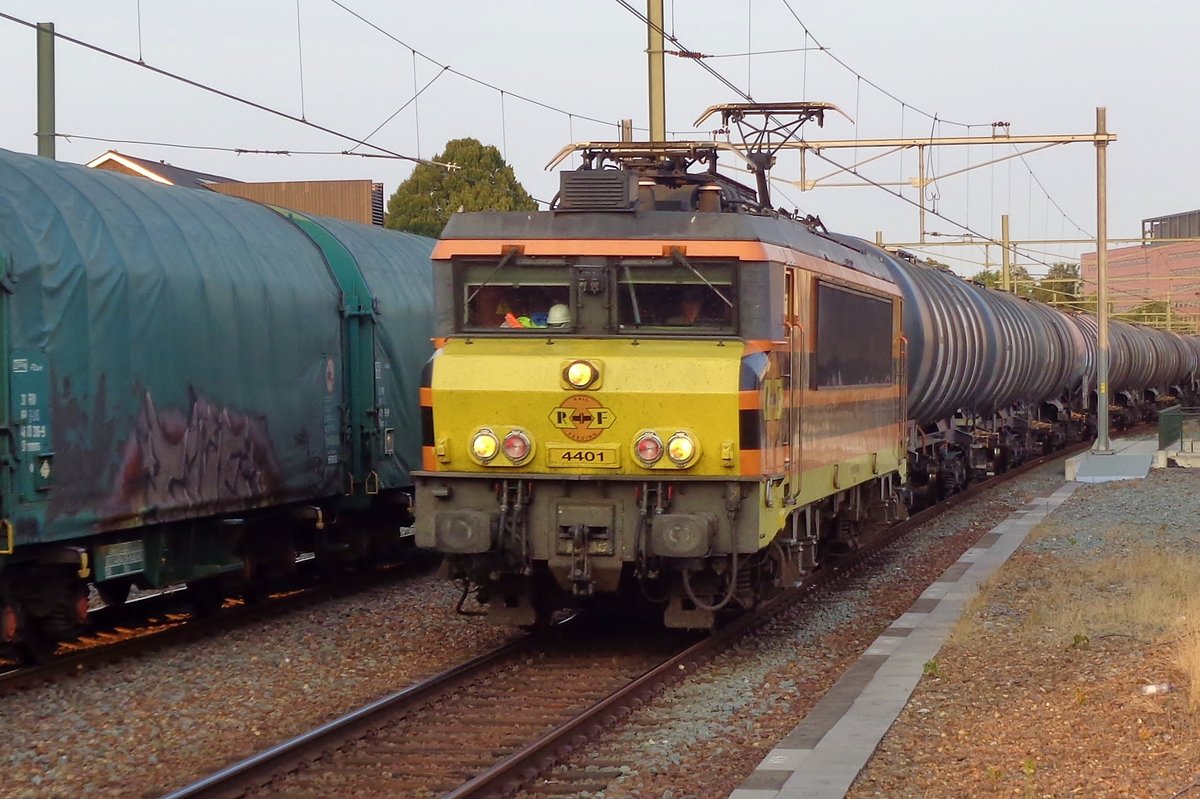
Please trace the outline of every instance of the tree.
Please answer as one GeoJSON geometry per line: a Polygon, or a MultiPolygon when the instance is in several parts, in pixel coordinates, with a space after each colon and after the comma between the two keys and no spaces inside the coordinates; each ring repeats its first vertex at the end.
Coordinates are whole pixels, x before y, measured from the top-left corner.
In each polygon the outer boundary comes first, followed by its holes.
{"type": "MultiPolygon", "coordinates": [[[[1012,265],[1010,269],[1010,289],[1019,296],[1031,296],[1032,290],[1032,279],[1026,267],[1019,265],[1012,265]]],[[[969,280],[980,283],[990,288],[1001,288],[1001,270],[985,269],[971,276],[969,280]]]]}
{"type": "Polygon", "coordinates": [[[1038,300],[1050,304],[1063,304],[1077,302],[1080,298],[1080,273],[1078,264],[1063,262],[1056,262],[1050,266],[1046,274],[1038,283],[1033,292],[1033,297],[1038,300]]]}
{"type": "Polygon", "coordinates": [[[979,283],[991,288],[998,287],[1000,280],[1000,271],[985,269],[967,278],[971,281],[979,283]]]}
{"type": "Polygon", "coordinates": [[[1167,303],[1163,301],[1148,301],[1119,313],[1119,317],[1127,321],[1156,326],[1165,326],[1167,314],[1167,303]]]}
{"type": "Polygon", "coordinates": [[[452,214],[458,211],[532,211],[537,209],[537,204],[516,179],[514,172],[494,146],[484,144],[473,138],[449,140],[444,151],[432,159],[440,163],[457,165],[452,169],[430,164],[418,164],[408,179],[401,183],[389,199],[385,223],[386,227],[432,237],[438,237],[452,214]]]}

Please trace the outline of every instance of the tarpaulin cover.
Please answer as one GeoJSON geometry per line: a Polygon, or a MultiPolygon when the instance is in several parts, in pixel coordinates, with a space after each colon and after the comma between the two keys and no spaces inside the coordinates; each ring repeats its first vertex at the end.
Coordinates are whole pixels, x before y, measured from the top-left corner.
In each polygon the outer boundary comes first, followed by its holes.
{"type": "Polygon", "coordinates": [[[378,468],[383,487],[411,486],[410,472],[421,466],[421,433],[419,403],[420,373],[432,354],[432,335],[434,320],[431,253],[434,239],[389,230],[384,236],[379,229],[336,219],[313,217],[353,254],[375,301],[376,315],[376,404],[379,409],[379,427],[395,431],[395,455],[382,459],[378,468]]]}
{"type": "MultiPolygon", "coordinates": [[[[17,523],[18,542],[69,538],[93,531],[232,512],[251,507],[337,495],[343,490],[341,423],[342,354],[339,291],[320,251],[302,231],[271,209],[241,199],[0,151],[0,255],[4,293],[0,295],[10,419],[19,423],[15,448],[19,457],[15,490],[3,498],[5,514],[17,523]]],[[[405,259],[427,259],[418,279],[427,283],[429,240],[339,222],[333,225],[352,253],[362,248],[387,309],[419,301],[420,290],[390,287],[391,249],[398,243],[405,259]]],[[[384,389],[405,400],[392,406],[406,421],[417,413],[399,373],[410,370],[429,340],[425,330],[416,345],[399,340],[416,328],[387,321],[382,348],[406,359],[402,369],[388,363],[395,384],[384,389]]]]}

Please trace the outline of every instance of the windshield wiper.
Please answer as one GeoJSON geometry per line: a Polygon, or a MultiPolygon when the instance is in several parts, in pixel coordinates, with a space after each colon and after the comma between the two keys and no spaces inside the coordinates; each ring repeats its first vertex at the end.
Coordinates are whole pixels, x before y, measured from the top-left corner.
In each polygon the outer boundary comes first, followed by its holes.
{"type": "Polygon", "coordinates": [[[468,297],[466,303],[468,307],[477,294],[483,289],[496,274],[501,269],[514,259],[518,251],[515,249],[509,249],[501,258],[493,270],[487,276],[484,280],[468,297]]]}
{"type": "Polygon", "coordinates": [[[672,258],[678,263],[686,267],[695,275],[730,308],[733,309],[733,303],[712,283],[687,260],[678,247],[672,247],[670,251],[672,258]]]}

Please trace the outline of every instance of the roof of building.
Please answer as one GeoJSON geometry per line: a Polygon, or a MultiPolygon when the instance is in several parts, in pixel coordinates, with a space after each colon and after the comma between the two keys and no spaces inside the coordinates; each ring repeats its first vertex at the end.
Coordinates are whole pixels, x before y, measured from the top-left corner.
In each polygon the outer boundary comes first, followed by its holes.
{"type": "Polygon", "coordinates": [[[162,161],[157,162],[139,158],[118,152],[114,150],[110,150],[85,165],[92,168],[101,167],[108,163],[115,163],[137,174],[154,181],[170,185],[177,185],[192,188],[206,188],[215,183],[240,183],[241,181],[227,177],[180,168],[162,161]]]}

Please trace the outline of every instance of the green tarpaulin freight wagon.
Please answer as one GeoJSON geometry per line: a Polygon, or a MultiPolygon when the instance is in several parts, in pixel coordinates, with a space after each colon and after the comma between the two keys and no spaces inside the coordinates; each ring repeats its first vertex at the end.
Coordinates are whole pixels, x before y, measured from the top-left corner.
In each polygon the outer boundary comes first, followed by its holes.
{"type": "Polygon", "coordinates": [[[307,547],[329,551],[370,548],[367,530],[397,531],[404,518],[409,471],[420,463],[418,377],[432,350],[430,239],[335,220],[309,217],[201,190],[179,188],[0,150],[0,559],[0,639],[40,626],[49,635],[63,634],[78,618],[88,579],[114,598],[135,584],[197,583],[215,574],[249,573],[307,547]]]}

